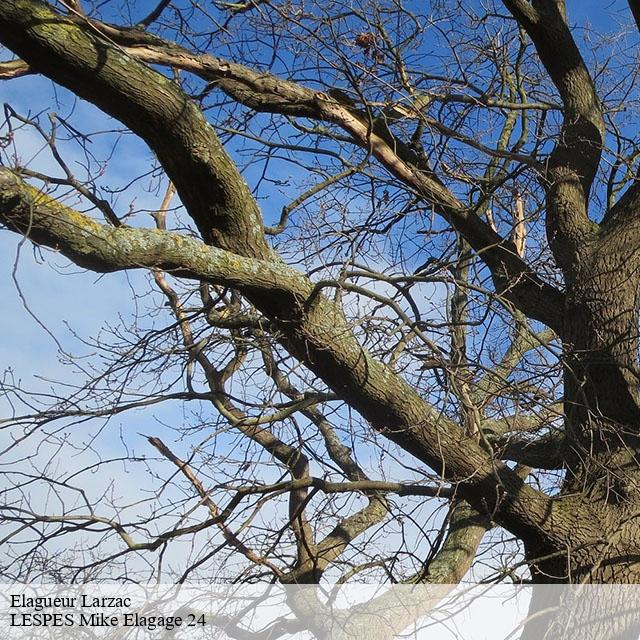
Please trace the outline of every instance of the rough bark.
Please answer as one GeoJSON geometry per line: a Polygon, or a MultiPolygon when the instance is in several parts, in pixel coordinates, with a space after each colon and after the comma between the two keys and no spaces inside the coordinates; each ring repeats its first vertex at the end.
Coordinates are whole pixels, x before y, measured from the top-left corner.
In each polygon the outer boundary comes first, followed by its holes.
{"type": "Polygon", "coordinates": [[[553,504],[541,493],[526,485],[518,475],[492,457],[475,436],[466,434],[440,414],[395,373],[373,358],[359,345],[339,308],[322,295],[307,278],[285,265],[245,258],[168,232],[106,227],[73,210],[62,206],[21,181],[10,171],[0,170],[0,219],[5,226],[25,234],[35,242],[57,249],[80,265],[105,272],[128,268],[162,268],[181,276],[234,286],[247,295],[276,325],[287,348],[328,384],[341,397],[368,419],[376,429],[446,477],[460,484],[460,493],[482,510],[489,510],[496,520],[522,535],[538,536],[540,530],[555,531],[564,506],[553,504]]]}
{"type": "MultiPolygon", "coordinates": [[[[498,292],[528,315],[556,329],[561,326],[560,309],[563,303],[562,293],[536,275],[519,255],[513,242],[501,236],[475,212],[464,206],[443,184],[419,155],[406,143],[394,137],[386,126],[372,126],[369,117],[325,93],[316,91],[267,73],[259,73],[242,65],[208,55],[196,55],[177,45],[135,29],[122,29],[103,23],[95,23],[96,34],[104,34],[103,48],[116,43],[119,51],[136,60],[184,69],[212,82],[235,100],[254,110],[315,119],[332,123],[347,133],[355,143],[370,151],[390,173],[421,195],[448,221],[459,230],[490,269],[498,292]]],[[[72,78],[66,86],[77,91],[72,78]]],[[[27,50],[25,59],[31,59],[31,53],[27,50]]],[[[108,104],[101,106],[110,114],[108,104]]],[[[76,59],[71,64],[78,64],[80,60],[76,59]]],[[[526,156],[522,161],[531,162],[526,156]]]]}
{"type": "Polygon", "coordinates": [[[589,219],[589,193],[599,165],[604,136],[604,122],[594,84],[569,29],[563,0],[539,0],[529,3],[517,0],[503,2],[530,37],[564,104],[564,121],[544,178],[547,198],[546,220],[548,241],[557,263],[565,273],[566,297],[562,335],[565,351],[565,424],[564,459],[568,469],[563,494],[580,494],[585,502],[590,500],[595,520],[590,537],[585,528],[585,513],[581,510],[576,513],[576,542],[584,532],[583,548],[574,544],[571,560],[552,545],[528,549],[529,557],[558,554],[532,566],[535,578],[542,581],[633,582],[639,579],[636,509],[640,495],[638,491],[637,431],[639,422],[637,359],[637,298],[638,280],[637,233],[630,211],[636,211],[633,188],[604,220],[601,228],[589,219]]]}
{"type": "MultiPolygon", "coordinates": [[[[506,7],[528,33],[561,98],[565,122],[541,179],[546,193],[546,226],[549,245],[565,279],[566,295],[545,283],[519,256],[515,246],[458,201],[408,147],[393,138],[388,130],[372,129],[357,112],[325,94],[207,56],[196,56],[139,33],[58,15],[44,1],[20,0],[0,5],[0,40],[26,62],[9,68],[43,73],[127,125],[152,148],[174,185],[206,244],[162,231],[105,227],[41,194],[7,170],[0,171],[0,219],[4,225],[40,244],[55,248],[80,265],[100,272],[132,268],[162,268],[180,276],[236,287],[275,325],[285,347],[384,435],[460,487],[460,496],[523,540],[535,581],[634,582],[640,580],[640,547],[636,509],[640,496],[637,458],[640,397],[638,393],[638,219],[640,215],[638,188],[633,186],[598,226],[589,219],[589,195],[600,161],[604,127],[601,109],[590,75],[567,26],[563,2],[504,0],[506,7]],[[561,497],[551,498],[525,484],[521,477],[497,459],[476,432],[465,431],[442,416],[394,372],[370,356],[357,342],[340,309],[304,276],[280,262],[265,240],[260,213],[248,188],[199,109],[174,83],[141,61],[173,65],[216,81],[228,95],[254,109],[324,120],[341,127],[359,145],[367,147],[387,171],[428,202],[459,232],[490,269],[498,293],[528,316],[546,323],[560,335],[566,355],[564,451],[560,461],[554,456],[553,467],[565,464],[569,469],[561,497]]],[[[542,459],[550,449],[538,443],[542,459]]]]}

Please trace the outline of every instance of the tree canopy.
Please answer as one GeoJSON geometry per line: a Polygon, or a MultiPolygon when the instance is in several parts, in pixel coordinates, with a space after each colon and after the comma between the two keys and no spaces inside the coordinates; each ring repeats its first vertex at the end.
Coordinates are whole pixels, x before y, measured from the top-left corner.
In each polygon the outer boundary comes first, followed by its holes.
{"type": "MultiPolygon", "coordinates": [[[[461,2],[378,0],[314,2],[289,0],[118,2],[16,0],[0,4],[0,41],[8,53],[0,69],[6,87],[26,87],[29,106],[16,99],[5,103],[0,174],[0,223],[22,245],[26,238],[43,252],[42,270],[70,263],[102,276],[95,286],[129,272],[129,317],[101,317],[102,332],[59,350],[74,376],[36,388],[5,373],[2,389],[10,415],[2,422],[6,476],[3,572],[12,579],[87,578],[274,580],[283,584],[351,580],[452,584],[470,578],[543,582],[636,582],[638,578],[639,432],[638,295],[640,257],[640,184],[637,180],[637,65],[639,4],[633,0],[603,8],[565,6],[564,0],[461,2]],[[54,82],[56,100],[36,91],[38,76],[54,82]],[[125,471],[139,493],[117,488],[125,471]],[[23,151],[36,138],[39,154],[23,151]]],[[[92,312],[77,302],[65,310],[72,328],[75,315],[92,312]]],[[[51,287],[65,276],[49,270],[51,287]]]]}

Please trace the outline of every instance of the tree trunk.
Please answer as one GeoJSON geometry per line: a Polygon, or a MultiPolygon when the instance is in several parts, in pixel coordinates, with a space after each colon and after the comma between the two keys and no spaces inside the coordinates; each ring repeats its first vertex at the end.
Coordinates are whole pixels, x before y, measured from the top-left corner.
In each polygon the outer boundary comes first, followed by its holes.
{"type": "Polygon", "coordinates": [[[563,338],[565,353],[565,452],[566,475],[558,501],[571,503],[571,509],[564,512],[569,533],[564,543],[536,540],[525,545],[535,583],[555,582],[576,584],[611,583],[630,584],[640,582],[640,467],[638,460],[640,418],[637,363],[638,345],[638,259],[629,248],[633,234],[629,228],[623,232],[606,232],[583,246],[567,272],[567,297],[563,338]]]}
{"type": "Polygon", "coordinates": [[[637,613],[640,602],[640,594],[636,588],[618,585],[573,585],[564,587],[539,585],[534,587],[526,624],[519,640],[637,640],[640,630],[640,621],[637,613]]]}

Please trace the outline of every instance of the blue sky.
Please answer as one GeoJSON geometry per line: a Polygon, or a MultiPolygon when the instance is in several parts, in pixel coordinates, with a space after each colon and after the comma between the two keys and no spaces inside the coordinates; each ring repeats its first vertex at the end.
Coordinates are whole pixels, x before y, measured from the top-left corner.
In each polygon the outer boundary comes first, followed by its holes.
{"type": "MultiPolygon", "coordinates": [[[[153,306],[154,298],[141,299],[137,310],[132,301],[131,289],[145,290],[148,277],[144,272],[121,273],[98,276],[71,266],[66,260],[47,251],[43,256],[13,233],[0,233],[0,298],[3,302],[3,312],[0,316],[0,361],[3,369],[33,391],[46,392],[51,386],[50,380],[80,381],[80,377],[60,361],[59,346],[77,356],[87,357],[95,350],[75,337],[94,338],[99,337],[106,323],[134,324],[136,311],[143,317],[145,305],[153,306]],[[17,289],[12,274],[16,277],[23,300],[17,289]]],[[[86,427],[86,433],[74,435],[78,443],[90,443],[94,434],[99,434],[92,444],[114,456],[124,455],[126,450],[119,437],[120,430],[126,433],[127,445],[139,455],[156,455],[141,434],[161,436],[171,442],[176,435],[167,425],[181,424],[186,417],[181,407],[175,403],[148,411],[116,416],[104,432],[100,420],[86,427]]],[[[41,112],[51,107],[65,119],[73,111],[73,123],[87,123],[87,130],[113,130],[114,123],[86,104],[41,78],[27,77],[0,84],[0,99],[24,114],[41,112]]],[[[101,185],[124,185],[133,177],[152,170],[153,157],[134,136],[126,135],[118,140],[117,161],[110,163],[101,185]]],[[[620,22],[631,24],[625,2],[592,2],[569,2],[570,17],[577,23],[589,21],[601,31],[617,31],[620,22]]],[[[85,474],[84,480],[97,495],[102,491],[121,493],[124,500],[133,500],[146,485],[148,474],[144,463],[129,468],[116,490],[111,487],[111,474],[85,474]]],[[[35,135],[27,131],[16,133],[15,146],[21,161],[44,172],[60,173],[51,158],[35,135]]],[[[155,181],[146,179],[115,201],[116,211],[122,215],[133,205],[136,209],[154,210],[159,204],[163,193],[155,181]]],[[[261,194],[267,222],[276,222],[282,204],[288,199],[287,186],[265,188],[261,194]]],[[[79,171],[86,159],[81,149],[71,144],[63,146],[68,162],[79,171]]],[[[109,156],[114,137],[96,136],[90,146],[97,156],[109,156]]],[[[296,169],[288,163],[273,163],[283,183],[296,174],[296,169]]],[[[186,455],[195,438],[175,444],[178,454],[186,455]]],[[[83,459],[71,457],[57,463],[64,465],[85,464],[83,459]]],[[[257,167],[245,175],[250,183],[257,179],[257,167]]],[[[11,408],[0,399],[0,410],[6,414],[11,408]]],[[[116,476],[122,472],[122,466],[114,465],[116,476]]],[[[39,496],[44,505],[50,496],[39,496]]],[[[0,433],[0,444],[8,442],[0,433]]],[[[0,464],[14,463],[14,457],[0,464]]],[[[149,7],[140,6],[140,15],[149,7]]]]}

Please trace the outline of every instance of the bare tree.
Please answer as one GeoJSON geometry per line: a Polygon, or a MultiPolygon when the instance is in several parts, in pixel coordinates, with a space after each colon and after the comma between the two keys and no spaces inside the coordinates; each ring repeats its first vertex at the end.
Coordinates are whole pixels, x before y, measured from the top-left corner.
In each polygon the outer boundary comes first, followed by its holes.
{"type": "MultiPolygon", "coordinates": [[[[91,120],[81,114],[23,113],[6,104],[0,186],[0,221],[4,227],[96,274],[139,269],[148,274],[133,297],[154,308],[154,322],[116,328],[91,343],[100,356],[92,365],[77,361],[85,382],[42,395],[4,377],[3,392],[15,411],[5,422],[7,454],[32,462],[33,472],[11,469],[4,492],[6,576],[24,579],[42,576],[44,560],[60,580],[126,575],[271,579],[285,584],[354,579],[447,584],[459,582],[475,562],[475,578],[589,583],[638,581],[640,499],[638,352],[638,190],[634,28],[600,36],[598,27],[576,29],[563,0],[404,4],[400,0],[356,2],[161,2],[149,11],[140,3],[81,3],[17,0],[0,4],[0,42],[16,57],[0,65],[0,78],[42,75],[113,118],[109,151],[92,150],[91,120]],[[117,459],[104,455],[74,473],[37,465],[43,454],[59,461],[71,445],[64,428],[76,433],[89,421],[143,409],[150,414],[167,403],[182,403],[189,418],[177,427],[174,443],[147,432],[146,450],[117,459]],[[82,488],[82,474],[119,464],[145,469],[149,493],[142,504],[119,504],[82,488]],[[127,131],[136,134],[150,149],[149,171],[123,184],[108,183],[104,166],[119,163],[127,131]],[[25,131],[38,135],[57,170],[54,176],[22,161],[18,145],[25,131]],[[157,200],[153,211],[123,206],[128,194],[144,186],[157,200]],[[66,158],[73,146],[87,159],[79,171],[66,158]],[[44,485],[57,502],[37,500],[35,489],[44,485]],[[78,560],[73,548],[93,549],[78,560]]],[[[640,13],[632,0],[617,15],[621,26],[640,13]]]]}

